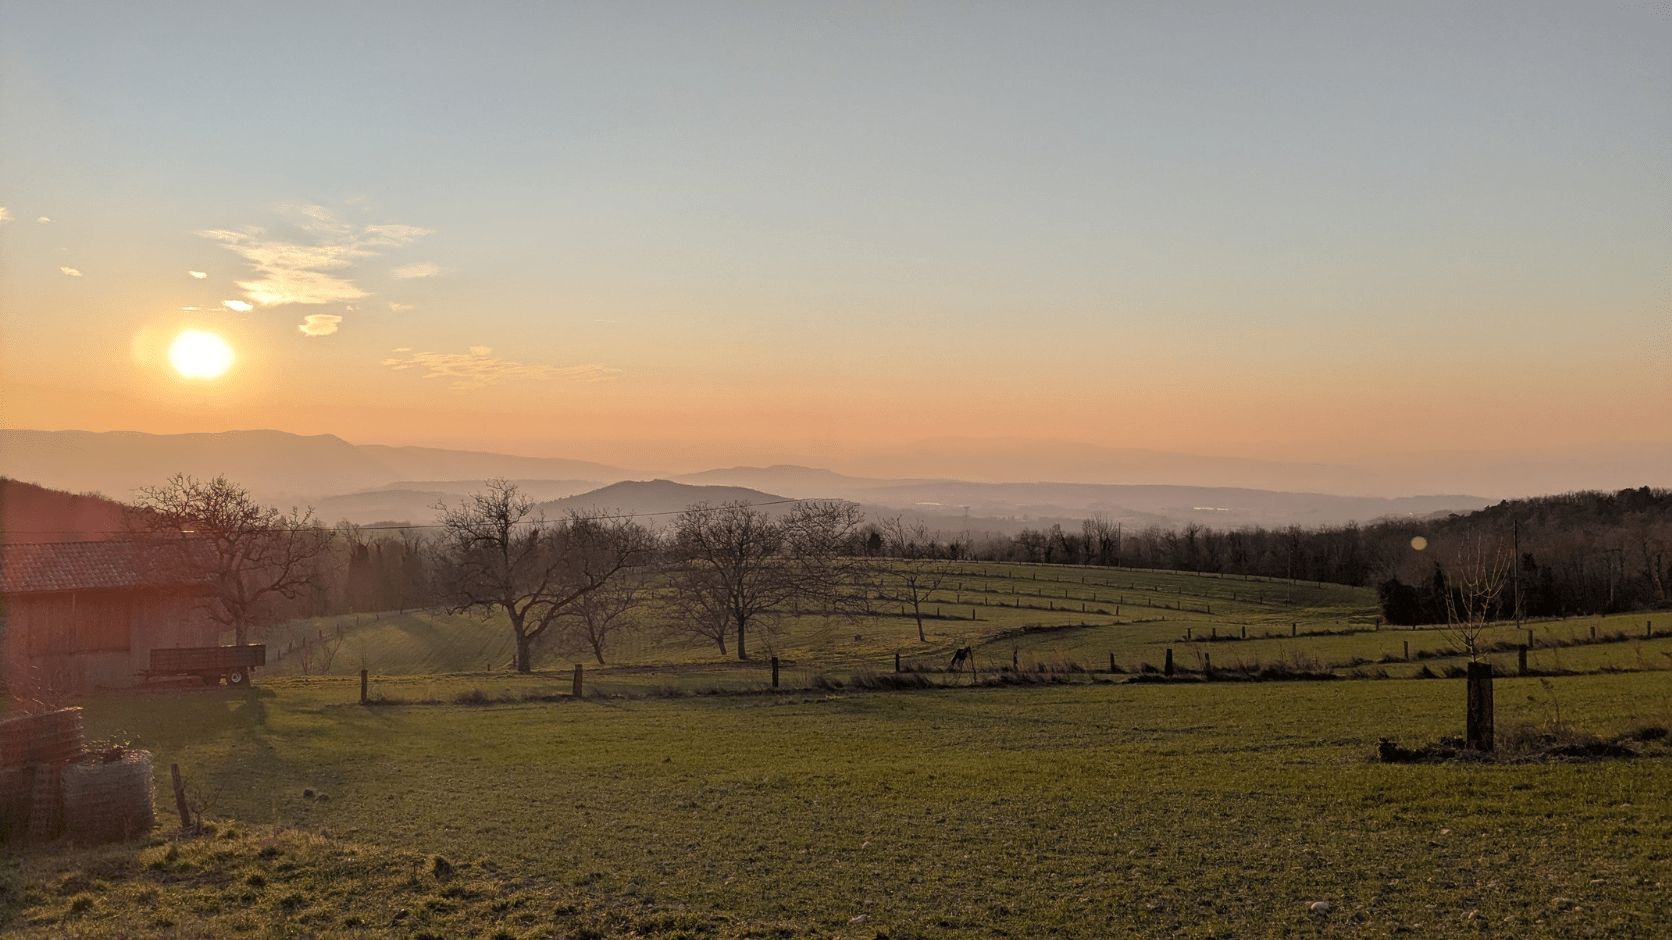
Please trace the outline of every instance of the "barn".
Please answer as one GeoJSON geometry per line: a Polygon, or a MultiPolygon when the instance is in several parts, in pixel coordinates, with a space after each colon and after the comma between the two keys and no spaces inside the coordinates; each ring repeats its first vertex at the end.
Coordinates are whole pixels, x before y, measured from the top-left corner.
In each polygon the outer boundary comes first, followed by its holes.
{"type": "Polygon", "coordinates": [[[170,575],[156,564],[154,551],[129,540],[15,542],[0,545],[0,642],[8,687],[16,694],[32,689],[74,691],[130,686],[139,682],[153,648],[218,646],[220,628],[202,611],[203,588],[170,575]]]}

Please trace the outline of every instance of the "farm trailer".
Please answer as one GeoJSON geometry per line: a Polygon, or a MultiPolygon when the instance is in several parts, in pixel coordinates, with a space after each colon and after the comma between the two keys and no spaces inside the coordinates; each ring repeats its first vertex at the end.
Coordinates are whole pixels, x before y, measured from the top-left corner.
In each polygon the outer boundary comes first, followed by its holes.
{"type": "Polygon", "coordinates": [[[239,686],[248,681],[254,668],[265,665],[265,644],[249,644],[238,646],[155,648],[150,651],[150,667],[140,674],[147,680],[161,677],[189,675],[197,676],[207,685],[219,684],[223,678],[228,685],[239,686]]]}

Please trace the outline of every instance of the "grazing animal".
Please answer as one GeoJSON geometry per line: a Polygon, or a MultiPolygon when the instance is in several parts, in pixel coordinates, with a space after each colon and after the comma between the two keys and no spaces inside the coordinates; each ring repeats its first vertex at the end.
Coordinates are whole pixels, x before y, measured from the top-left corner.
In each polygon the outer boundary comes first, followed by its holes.
{"type": "Polygon", "coordinates": [[[972,647],[965,646],[956,650],[948,667],[948,671],[956,671],[961,664],[969,662],[973,670],[973,656],[972,647]]]}

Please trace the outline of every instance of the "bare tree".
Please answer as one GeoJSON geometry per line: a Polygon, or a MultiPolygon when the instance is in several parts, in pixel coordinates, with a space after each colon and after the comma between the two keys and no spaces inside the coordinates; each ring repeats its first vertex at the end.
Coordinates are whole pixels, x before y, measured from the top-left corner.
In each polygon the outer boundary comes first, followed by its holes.
{"type": "Polygon", "coordinates": [[[923,523],[908,524],[899,516],[882,522],[883,553],[889,559],[875,566],[875,590],[879,599],[909,608],[915,620],[920,642],[926,642],[923,608],[947,576],[947,568],[937,560],[937,542],[923,523]]]}
{"type": "Polygon", "coordinates": [[[331,548],[331,534],[313,520],[311,510],[286,513],[257,503],[248,491],[220,476],[205,482],[180,473],[161,486],[142,488],[127,525],[136,538],[151,545],[171,575],[208,587],[206,610],[211,619],[232,632],[240,646],[267,624],[279,601],[295,599],[314,587],[319,576],[318,563],[331,548]]]}
{"type": "Polygon", "coordinates": [[[1086,545],[1088,561],[1107,566],[1118,563],[1121,524],[1110,519],[1106,513],[1096,512],[1090,517],[1082,521],[1082,532],[1086,545]]]}
{"type": "Polygon", "coordinates": [[[1500,610],[1503,596],[1509,585],[1515,560],[1513,552],[1502,535],[1478,528],[1464,533],[1453,555],[1445,598],[1449,639],[1474,661],[1479,659],[1481,633],[1500,610]]]}
{"type": "Polygon", "coordinates": [[[484,615],[503,610],[510,622],[515,646],[515,667],[519,673],[531,673],[533,644],[585,597],[603,588],[627,571],[650,563],[654,546],[647,530],[630,519],[609,517],[601,513],[570,513],[560,522],[548,523],[509,480],[489,480],[486,491],[472,494],[458,507],[437,506],[443,516],[437,568],[440,592],[454,612],[476,611],[484,615]]]}
{"type": "Polygon", "coordinates": [[[672,605],[676,628],[715,640],[724,655],[726,634],[735,634],[738,659],[747,659],[747,637],[752,627],[769,624],[781,616],[805,613],[844,613],[854,601],[853,577],[859,566],[845,556],[846,543],[863,518],[855,506],[845,503],[799,503],[779,521],[746,503],[731,502],[717,507],[706,503],[690,507],[676,519],[672,548],[672,605]]]}
{"type": "Polygon", "coordinates": [[[581,596],[560,617],[558,629],[569,646],[589,650],[600,665],[605,665],[605,652],[621,634],[638,626],[637,615],[645,595],[645,583],[639,571],[626,571],[596,590],[581,596]]]}

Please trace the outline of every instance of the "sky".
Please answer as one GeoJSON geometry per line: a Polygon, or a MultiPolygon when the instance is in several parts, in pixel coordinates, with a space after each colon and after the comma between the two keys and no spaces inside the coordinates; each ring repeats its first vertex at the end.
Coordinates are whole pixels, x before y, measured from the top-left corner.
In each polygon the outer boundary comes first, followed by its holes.
{"type": "Polygon", "coordinates": [[[1672,449],[1672,4],[1640,3],[480,3],[0,3],[0,425],[18,428],[172,432],[270,428],[371,443],[458,447],[682,471],[779,461],[978,477],[961,453],[1029,451],[1050,475],[1051,454],[1120,449],[1360,465],[1533,457],[1593,463],[1599,485],[1672,449]],[[214,378],[181,374],[168,349],[185,330],[220,336],[231,365],[214,378]]]}

